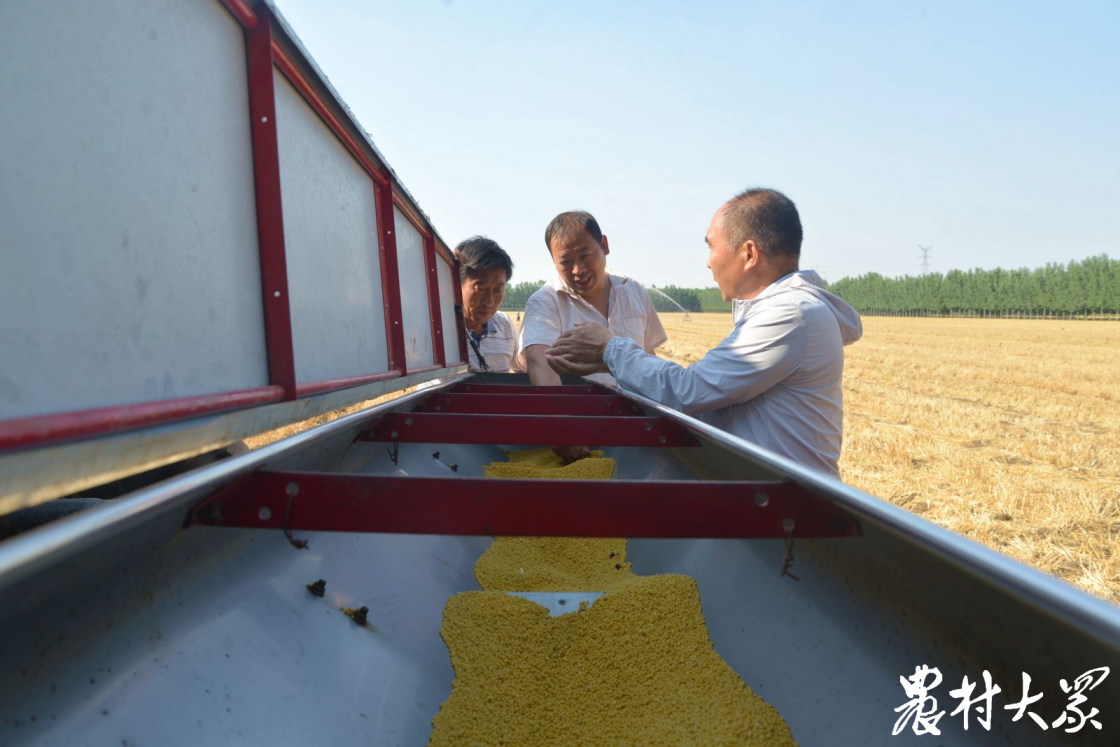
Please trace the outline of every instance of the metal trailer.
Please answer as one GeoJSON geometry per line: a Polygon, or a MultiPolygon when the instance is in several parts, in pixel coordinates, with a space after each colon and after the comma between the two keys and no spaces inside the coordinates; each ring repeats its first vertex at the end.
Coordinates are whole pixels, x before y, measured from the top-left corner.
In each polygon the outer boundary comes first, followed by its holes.
{"type": "Polygon", "coordinates": [[[448,248],[272,6],[240,0],[74,2],[0,6],[0,252],[0,508],[8,525],[42,523],[0,542],[0,744],[423,744],[454,676],[438,627],[448,597],[475,588],[473,565],[495,534],[632,537],[627,554],[637,574],[682,573],[697,579],[712,644],[725,661],[782,713],[800,744],[1117,744],[1117,671],[1084,695],[1102,728],[1055,725],[1083,673],[1119,664],[1120,610],[885,503],[649,400],[573,379],[556,389],[531,387],[522,376],[466,375],[455,265],[448,248]],[[615,477],[604,483],[481,481],[481,468],[510,449],[563,441],[596,445],[618,460],[615,477]],[[436,378],[439,383],[252,451],[203,464],[200,458],[241,438],[436,378]],[[899,681],[921,665],[939,668],[940,737],[891,732],[907,696],[899,681]],[[972,715],[966,731],[948,691],[986,671],[1000,687],[989,732],[972,715]],[[1025,672],[1047,729],[1004,708],[1020,700],[1025,672]],[[338,609],[367,606],[372,627],[355,626],[338,609]],[[328,581],[322,600],[305,589],[319,577],[328,581]]]}

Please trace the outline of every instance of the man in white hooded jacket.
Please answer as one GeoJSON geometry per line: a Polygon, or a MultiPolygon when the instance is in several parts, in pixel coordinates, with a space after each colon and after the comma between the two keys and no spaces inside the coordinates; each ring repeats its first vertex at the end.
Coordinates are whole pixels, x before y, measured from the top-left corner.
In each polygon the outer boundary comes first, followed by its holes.
{"type": "Polygon", "coordinates": [[[557,373],[584,375],[609,370],[622,389],[637,392],[775,452],[836,477],[842,440],[842,394],[843,346],[859,340],[862,334],[860,315],[844,301],[828,292],[816,272],[798,270],[802,230],[795,204],[776,190],[752,189],[735,196],[715,213],[705,238],[710,250],[708,264],[725,300],[732,300],[734,327],[728,337],[696,363],[686,368],[648,354],[629,339],[614,336],[600,325],[584,323],[562,334],[545,357],[557,373]]]}

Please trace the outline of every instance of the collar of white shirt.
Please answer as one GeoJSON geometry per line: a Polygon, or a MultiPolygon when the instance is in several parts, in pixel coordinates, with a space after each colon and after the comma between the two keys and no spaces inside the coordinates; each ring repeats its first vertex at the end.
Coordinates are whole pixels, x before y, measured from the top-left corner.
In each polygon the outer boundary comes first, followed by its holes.
{"type": "MultiPolygon", "coordinates": [[[[574,301],[582,304],[588,308],[594,310],[594,307],[565,282],[558,274],[549,281],[549,285],[558,293],[563,293],[568,296],[574,301]]],[[[607,273],[611,284],[611,293],[613,297],[615,289],[623,286],[629,282],[629,278],[607,273]]]]}

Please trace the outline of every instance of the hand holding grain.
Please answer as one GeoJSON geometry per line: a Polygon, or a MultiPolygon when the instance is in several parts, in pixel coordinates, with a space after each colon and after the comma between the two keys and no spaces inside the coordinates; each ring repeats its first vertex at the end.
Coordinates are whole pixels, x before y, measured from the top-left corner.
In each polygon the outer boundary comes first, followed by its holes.
{"type": "Polygon", "coordinates": [[[589,322],[578,322],[574,328],[563,333],[546,352],[546,360],[551,368],[559,374],[584,375],[609,371],[602,359],[608,342],[612,339],[613,335],[610,331],[601,325],[589,322]]]}

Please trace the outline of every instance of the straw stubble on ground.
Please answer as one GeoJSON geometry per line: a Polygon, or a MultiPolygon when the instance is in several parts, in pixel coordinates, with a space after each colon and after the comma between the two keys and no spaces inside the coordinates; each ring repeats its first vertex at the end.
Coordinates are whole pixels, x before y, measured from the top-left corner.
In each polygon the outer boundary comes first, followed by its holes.
{"type": "MultiPolygon", "coordinates": [[[[844,450],[840,464],[843,481],[1115,603],[1120,603],[1120,560],[1112,554],[1120,526],[1120,322],[1097,322],[867,317],[863,340],[846,349],[844,450]]],[[[732,324],[728,314],[692,314],[690,323],[680,314],[662,314],[670,339],[660,352],[665,357],[688,365],[725,336],[732,324]]]]}

